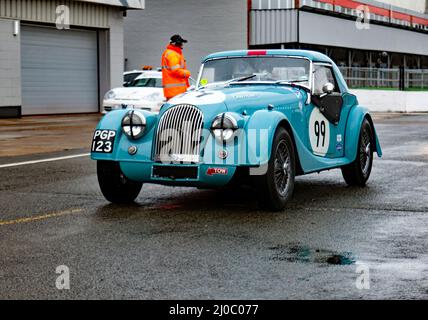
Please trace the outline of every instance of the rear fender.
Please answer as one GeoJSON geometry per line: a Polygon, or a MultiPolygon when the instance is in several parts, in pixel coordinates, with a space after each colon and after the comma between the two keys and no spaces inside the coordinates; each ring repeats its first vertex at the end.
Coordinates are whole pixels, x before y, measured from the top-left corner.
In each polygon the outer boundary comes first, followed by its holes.
{"type": "Polygon", "coordinates": [[[373,129],[373,137],[375,144],[375,150],[379,157],[382,157],[382,151],[377,133],[371,116],[367,108],[357,105],[350,112],[348,119],[345,138],[346,139],[345,144],[345,157],[351,162],[355,161],[357,156],[358,146],[361,128],[364,120],[367,119],[370,123],[373,129]]]}

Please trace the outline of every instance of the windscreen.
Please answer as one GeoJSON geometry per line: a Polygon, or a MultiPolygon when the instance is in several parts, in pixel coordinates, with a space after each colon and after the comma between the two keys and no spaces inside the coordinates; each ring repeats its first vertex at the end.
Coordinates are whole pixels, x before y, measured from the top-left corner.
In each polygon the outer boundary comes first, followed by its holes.
{"type": "Polygon", "coordinates": [[[212,83],[229,81],[230,80],[255,75],[252,79],[245,80],[254,82],[261,81],[270,81],[274,82],[279,81],[299,82],[308,85],[309,77],[310,64],[309,60],[303,58],[258,56],[259,57],[243,57],[219,59],[207,61],[204,65],[201,76],[200,85],[204,86],[212,83]]]}
{"type": "Polygon", "coordinates": [[[147,87],[158,88],[162,88],[162,79],[158,78],[141,78],[131,82],[128,86],[131,87],[147,87]]]}

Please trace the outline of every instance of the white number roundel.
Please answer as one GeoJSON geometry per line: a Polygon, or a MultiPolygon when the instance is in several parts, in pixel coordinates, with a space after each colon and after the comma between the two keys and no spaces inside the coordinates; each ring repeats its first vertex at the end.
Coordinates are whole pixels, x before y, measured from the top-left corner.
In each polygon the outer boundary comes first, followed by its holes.
{"type": "Polygon", "coordinates": [[[327,154],[329,148],[330,138],[330,128],[329,121],[325,117],[319,110],[316,106],[312,112],[309,121],[309,136],[312,149],[314,154],[324,156],[327,154]]]}
{"type": "Polygon", "coordinates": [[[214,91],[204,90],[202,91],[189,91],[175,97],[168,102],[171,104],[191,104],[195,105],[208,104],[212,104],[223,103],[226,99],[225,93],[218,91],[214,91]]]}

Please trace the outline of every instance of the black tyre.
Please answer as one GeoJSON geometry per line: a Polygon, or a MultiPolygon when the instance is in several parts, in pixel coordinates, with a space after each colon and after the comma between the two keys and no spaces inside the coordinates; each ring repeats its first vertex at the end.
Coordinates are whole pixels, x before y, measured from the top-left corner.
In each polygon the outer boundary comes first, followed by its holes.
{"type": "Polygon", "coordinates": [[[279,127],[275,135],[272,147],[272,151],[266,174],[261,176],[257,176],[254,180],[256,184],[256,188],[259,196],[259,201],[262,207],[266,208],[273,211],[278,211],[282,210],[293,195],[295,178],[295,152],[292,138],[285,128],[279,127]]]}
{"type": "Polygon", "coordinates": [[[108,161],[97,161],[97,172],[99,184],[102,192],[104,196],[109,202],[116,203],[120,204],[131,203],[137,198],[141,190],[143,184],[138,182],[132,181],[125,177],[121,170],[118,162],[108,161]]]}
{"type": "Polygon", "coordinates": [[[357,156],[354,162],[346,166],[342,167],[342,174],[346,183],[351,186],[357,186],[364,187],[369,179],[371,173],[373,161],[374,146],[373,131],[372,127],[369,121],[366,118],[363,122],[360,132],[359,142],[358,147],[357,156]]]}

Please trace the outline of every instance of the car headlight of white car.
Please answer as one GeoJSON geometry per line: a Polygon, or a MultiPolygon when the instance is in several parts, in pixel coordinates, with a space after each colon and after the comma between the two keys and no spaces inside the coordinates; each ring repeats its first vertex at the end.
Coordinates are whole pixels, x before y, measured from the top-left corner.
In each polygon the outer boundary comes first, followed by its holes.
{"type": "Polygon", "coordinates": [[[107,92],[104,97],[105,100],[115,99],[116,95],[114,91],[115,90],[111,90],[107,92]]]}
{"type": "Polygon", "coordinates": [[[122,122],[122,129],[125,135],[129,138],[136,140],[140,138],[144,135],[146,128],[147,121],[143,113],[137,110],[131,110],[123,117],[122,122]]]}
{"type": "Polygon", "coordinates": [[[221,142],[231,142],[235,136],[235,133],[239,128],[237,119],[229,113],[222,113],[217,116],[213,121],[211,129],[216,139],[221,142]]]}

